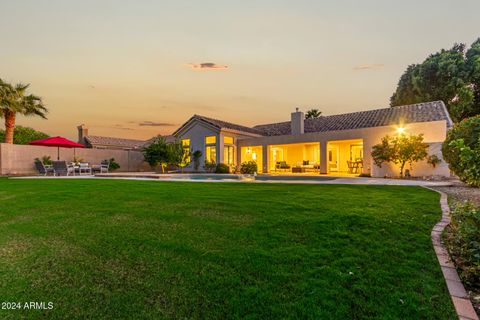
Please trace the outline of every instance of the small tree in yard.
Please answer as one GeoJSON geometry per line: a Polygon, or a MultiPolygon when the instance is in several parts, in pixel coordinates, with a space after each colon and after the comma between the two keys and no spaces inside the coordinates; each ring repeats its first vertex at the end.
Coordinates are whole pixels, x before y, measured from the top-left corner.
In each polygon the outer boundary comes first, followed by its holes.
{"type": "Polygon", "coordinates": [[[181,141],[175,141],[175,142],[168,144],[167,145],[168,152],[169,154],[168,164],[180,167],[181,171],[183,168],[189,164],[190,157],[191,153],[190,150],[185,149],[182,144],[181,141]]]}
{"type": "Polygon", "coordinates": [[[154,139],[152,143],[143,149],[143,152],[145,160],[152,168],[157,168],[160,164],[163,173],[165,172],[165,168],[168,164],[171,158],[169,148],[164,137],[159,136],[154,139]]]}
{"type": "Polygon", "coordinates": [[[194,166],[194,170],[197,171],[199,170],[200,163],[200,159],[202,156],[202,152],[199,150],[197,150],[192,153],[194,166]]]}
{"type": "Polygon", "coordinates": [[[403,134],[393,137],[388,136],[388,135],[383,138],[381,143],[374,146],[371,154],[376,165],[380,167],[385,162],[390,162],[400,166],[400,176],[404,177],[404,169],[407,162],[411,167],[415,161],[416,162],[423,160],[428,157],[428,144],[423,142],[423,134],[417,135],[412,135],[408,136],[403,134]]]}

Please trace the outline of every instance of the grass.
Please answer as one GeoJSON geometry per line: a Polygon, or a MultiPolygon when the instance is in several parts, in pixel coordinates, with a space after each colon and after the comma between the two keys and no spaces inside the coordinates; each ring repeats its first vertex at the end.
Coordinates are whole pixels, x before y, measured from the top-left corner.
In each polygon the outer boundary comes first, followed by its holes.
{"type": "Polygon", "coordinates": [[[430,231],[441,216],[437,193],[414,187],[208,183],[108,180],[0,180],[0,291],[3,301],[42,301],[55,303],[52,310],[0,310],[1,318],[134,318],[192,318],[215,319],[237,318],[386,319],[455,319],[455,313],[431,244],[430,231]]]}

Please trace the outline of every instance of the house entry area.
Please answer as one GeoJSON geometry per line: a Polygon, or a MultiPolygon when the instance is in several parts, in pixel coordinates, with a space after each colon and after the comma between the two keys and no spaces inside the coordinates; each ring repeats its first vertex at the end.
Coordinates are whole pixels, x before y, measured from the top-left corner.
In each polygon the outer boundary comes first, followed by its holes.
{"type": "Polygon", "coordinates": [[[294,144],[272,145],[268,146],[268,168],[270,173],[320,173],[320,145],[318,142],[314,143],[300,143],[294,144]]]}
{"type": "Polygon", "coordinates": [[[327,145],[327,169],[328,173],[333,173],[358,174],[362,173],[363,165],[363,139],[356,139],[354,140],[330,141],[327,145]]]}
{"type": "Polygon", "coordinates": [[[250,146],[246,147],[241,147],[241,155],[240,153],[241,159],[241,163],[249,161],[253,161],[257,163],[257,169],[259,173],[263,173],[263,151],[262,146],[250,146]]]}

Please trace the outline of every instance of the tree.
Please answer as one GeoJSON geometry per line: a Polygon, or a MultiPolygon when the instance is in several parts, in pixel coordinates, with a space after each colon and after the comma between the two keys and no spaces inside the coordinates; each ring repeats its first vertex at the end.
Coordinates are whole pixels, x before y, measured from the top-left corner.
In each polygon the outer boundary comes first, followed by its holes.
{"type": "Polygon", "coordinates": [[[194,166],[194,170],[197,171],[198,171],[200,164],[200,158],[203,156],[202,151],[198,150],[197,150],[192,153],[194,166]]]}
{"type": "Polygon", "coordinates": [[[467,117],[475,115],[480,113],[480,87],[478,86],[479,80],[474,77],[480,73],[480,59],[480,39],[473,43],[470,49],[465,53],[465,44],[456,44],[449,50],[442,50],[436,53],[432,54],[424,61],[420,64],[413,64],[409,66],[401,77],[399,81],[395,92],[390,99],[392,106],[411,104],[430,101],[440,100],[444,102],[454,122],[458,122],[467,117]]]}
{"type": "Polygon", "coordinates": [[[404,177],[404,168],[407,163],[411,166],[416,162],[423,160],[428,157],[428,144],[423,142],[423,134],[406,136],[406,134],[401,134],[394,137],[386,136],[382,139],[381,143],[373,146],[373,149],[371,154],[376,165],[380,167],[385,162],[390,162],[400,166],[400,176],[404,177]]]}
{"type": "Polygon", "coordinates": [[[155,167],[161,166],[162,172],[163,174],[165,172],[165,168],[169,162],[170,156],[169,148],[164,137],[158,136],[153,139],[152,143],[147,146],[143,149],[143,152],[145,160],[152,168],[157,168],[155,167]]]}
{"type": "Polygon", "coordinates": [[[175,141],[175,142],[167,144],[167,147],[169,155],[168,164],[180,167],[182,169],[189,164],[190,157],[191,153],[189,149],[184,148],[181,142],[182,141],[175,141]]]}
{"type": "Polygon", "coordinates": [[[449,164],[449,168],[463,181],[472,186],[480,186],[480,115],[463,120],[457,124],[448,132],[447,137],[442,146],[442,151],[444,159],[449,164]]]}
{"type": "Polygon", "coordinates": [[[46,119],[47,110],[40,97],[30,94],[27,95],[28,84],[26,85],[20,83],[14,86],[0,79],[0,116],[4,118],[5,122],[5,143],[10,143],[11,145],[14,141],[14,132],[16,117],[17,113],[28,116],[33,115],[39,116],[46,119]]]}
{"type": "Polygon", "coordinates": [[[319,118],[321,116],[322,112],[317,109],[311,109],[307,111],[305,117],[306,119],[310,119],[319,118]]]}
{"type": "MultiPolygon", "coordinates": [[[[36,140],[47,138],[49,137],[49,135],[45,133],[41,132],[29,127],[17,126],[15,126],[14,131],[14,138],[13,143],[17,144],[21,144],[24,145],[31,141],[36,140]]],[[[5,132],[4,130],[0,130],[0,141],[4,141],[5,139],[5,132]]]]}

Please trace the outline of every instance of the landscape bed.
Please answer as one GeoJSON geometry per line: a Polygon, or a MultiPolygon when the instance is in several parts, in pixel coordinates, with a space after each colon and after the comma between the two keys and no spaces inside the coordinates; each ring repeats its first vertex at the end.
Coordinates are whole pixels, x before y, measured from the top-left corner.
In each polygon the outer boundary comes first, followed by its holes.
{"type": "Polygon", "coordinates": [[[37,318],[193,318],[222,319],[226,318],[405,319],[455,319],[456,315],[434,252],[430,236],[431,229],[441,216],[437,193],[417,187],[382,186],[199,183],[87,179],[0,179],[0,289],[3,301],[22,302],[33,301],[54,302],[52,310],[0,310],[0,317],[15,319],[20,317],[37,318]]]}

